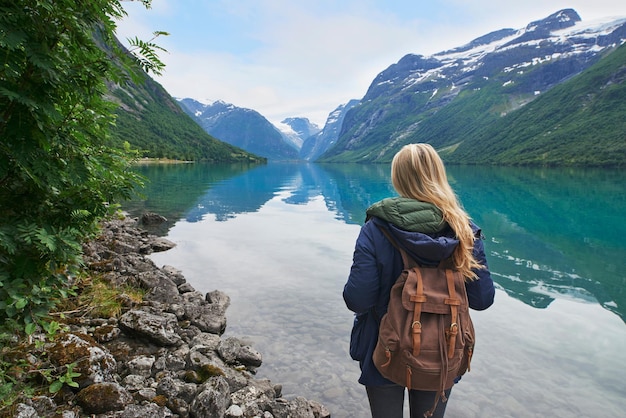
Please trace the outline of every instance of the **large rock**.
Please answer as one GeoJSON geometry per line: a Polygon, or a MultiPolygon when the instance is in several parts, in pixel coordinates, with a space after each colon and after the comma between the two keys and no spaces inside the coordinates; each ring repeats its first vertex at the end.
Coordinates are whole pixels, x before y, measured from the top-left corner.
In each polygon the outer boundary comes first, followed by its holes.
{"type": "Polygon", "coordinates": [[[122,410],[127,405],[133,402],[133,398],[127,390],[119,384],[112,382],[106,382],[102,383],[96,383],[87,387],[79,392],[76,398],[77,402],[87,414],[100,414],[112,411],[122,410]]]}
{"type": "Polygon", "coordinates": [[[229,364],[241,364],[246,366],[259,367],[262,363],[262,358],[260,353],[248,345],[244,345],[238,338],[230,337],[225,339],[221,340],[217,350],[223,360],[229,364]]]}
{"type": "Polygon", "coordinates": [[[49,359],[53,365],[60,369],[67,365],[74,364],[72,371],[80,375],[73,380],[82,388],[98,383],[114,381],[114,377],[116,370],[116,360],[110,353],[101,346],[90,336],[78,333],[68,333],[58,336],[56,343],[49,349],[49,359]]]}
{"type": "Polygon", "coordinates": [[[180,336],[176,333],[177,319],[174,314],[164,312],[159,315],[140,310],[132,310],[122,315],[119,322],[122,329],[128,333],[135,333],[163,346],[172,346],[179,345],[182,341],[180,336]]]}
{"type": "Polygon", "coordinates": [[[230,390],[227,381],[221,377],[213,377],[203,386],[198,394],[193,401],[190,412],[190,416],[194,418],[219,418],[224,417],[226,410],[229,406],[229,398],[230,390]]]}
{"type": "Polygon", "coordinates": [[[190,303],[184,303],[184,307],[185,317],[190,320],[191,324],[199,328],[203,332],[218,334],[221,334],[225,332],[227,322],[225,314],[225,308],[218,304],[214,304],[204,303],[199,305],[196,303],[192,302],[190,303]]]}

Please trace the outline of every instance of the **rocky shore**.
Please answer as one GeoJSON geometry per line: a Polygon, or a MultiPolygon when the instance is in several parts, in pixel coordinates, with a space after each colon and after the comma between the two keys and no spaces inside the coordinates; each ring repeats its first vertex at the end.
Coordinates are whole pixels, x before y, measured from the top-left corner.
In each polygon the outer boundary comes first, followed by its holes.
{"type": "Polygon", "coordinates": [[[122,293],[123,313],[115,318],[99,318],[84,312],[63,314],[68,326],[50,343],[38,335],[45,348],[42,353],[50,368],[61,368],[69,364],[76,364],[71,371],[77,374],[71,381],[75,387],[66,386],[54,396],[39,396],[14,405],[14,416],[20,418],[49,417],[75,418],[79,417],[112,418],[166,417],[197,418],[211,417],[314,418],[330,418],[328,410],[317,402],[300,397],[288,400],[282,397],[281,386],[266,379],[255,379],[255,370],[262,365],[262,355],[239,338],[222,338],[226,325],[226,311],[231,299],[218,289],[203,296],[187,283],[181,272],[172,266],[157,267],[148,256],[152,252],[165,251],[173,247],[173,242],[150,234],[139,226],[143,222],[151,222],[159,216],[147,215],[141,219],[126,218],[104,222],[101,237],[83,246],[87,268],[121,290],[125,285],[146,290],[140,303],[122,293]]]}

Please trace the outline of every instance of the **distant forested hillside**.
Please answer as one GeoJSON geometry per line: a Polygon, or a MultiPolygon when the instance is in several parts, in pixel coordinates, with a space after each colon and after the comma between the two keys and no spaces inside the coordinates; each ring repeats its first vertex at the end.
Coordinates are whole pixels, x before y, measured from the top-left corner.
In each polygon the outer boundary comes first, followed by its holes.
{"type": "Polygon", "coordinates": [[[142,157],[219,162],[239,162],[243,161],[256,162],[266,161],[265,159],[249,153],[239,148],[218,140],[208,134],[182,110],[176,100],[171,97],[161,85],[145,75],[143,83],[130,83],[126,86],[110,85],[109,89],[113,100],[119,104],[116,125],[112,133],[114,142],[120,146],[127,142],[134,148],[139,149],[142,157]]]}

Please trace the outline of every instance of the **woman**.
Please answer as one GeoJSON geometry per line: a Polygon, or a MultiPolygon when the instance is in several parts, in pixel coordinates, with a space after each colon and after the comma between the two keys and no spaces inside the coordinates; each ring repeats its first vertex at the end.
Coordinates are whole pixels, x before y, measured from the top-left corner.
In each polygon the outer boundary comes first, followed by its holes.
{"type": "MultiPolygon", "coordinates": [[[[429,144],[408,144],[394,156],[391,167],[391,181],[399,197],[383,199],[366,210],[367,218],[356,242],[351,271],[342,295],[348,308],[356,313],[350,345],[350,355],[360,363],[361,371],[359,382],[365,386],[373,418],[402,418],[405,388],[383,378],[372,362],[372,356],[378,337],[378,324],[381,317],[386,312],[391,288],[404,267],[401,256],[379,228],[387,230],[415,261],[422,265],[435,266],[441,261],[451,256],[456,268],[466,277],[466,286],[470,308],[483,311],[493,303],[495,291],[486,260],[481,231],[470,219],[459,203],[448,182],[443,163],[436,151],[429,144]]],[[[421,417],[432,407],[437,392],[410,390],[409,395],[411,417],[421,417]]],[[[439,402],[433,417],[444,417],[446,402],[439,402]]],[[[450,389],[446,393],[447,398],[450,394],[450,389]]]]}

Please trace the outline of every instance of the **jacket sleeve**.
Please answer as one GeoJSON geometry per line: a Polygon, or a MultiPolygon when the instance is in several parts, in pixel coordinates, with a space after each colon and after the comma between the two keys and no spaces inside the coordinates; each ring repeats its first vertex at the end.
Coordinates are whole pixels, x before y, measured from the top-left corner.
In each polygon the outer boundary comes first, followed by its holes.
{"type": "Polygon", "coordinates": [[[484,247],[483,237],[479,228],[476,232],[476,238],[474,246],[473,254],[478,263],[486,268],[474,270],[479,279],[466,283],[467,294],[470,308],[477,310],[484,310],[491,306],[494,302],[495,290],[494,284],[491,275],[486,258],[484,247]]]}
{"type": "Polygon", "coordinates": [[[362,228],[356,242],[353,257],[353,261],[348,280],[344,287],[343,293],[343,297],[347,307],[352,311],[358,313],[363,313],[368,311],[376,305],[380,291],[379,270],[375,250],[372,223],[368,222],[362,228]]]}

